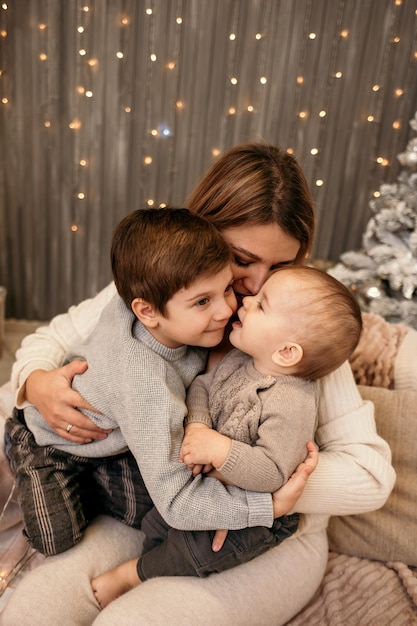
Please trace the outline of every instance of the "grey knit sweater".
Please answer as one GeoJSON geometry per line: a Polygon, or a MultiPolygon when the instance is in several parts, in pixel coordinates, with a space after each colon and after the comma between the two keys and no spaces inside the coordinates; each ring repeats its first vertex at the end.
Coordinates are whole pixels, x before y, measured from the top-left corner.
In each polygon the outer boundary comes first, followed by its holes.
{"type": "Polygon", "coordinates": [[[85,358],[89,365],[87,372],[75,378],[73,385],[101,414],[84,411],[86,415],[105,428],[114,428],[113,432],[105,439],[80,446],[62,439],[51,430],[34,407],[25,408],[25,418],[39,445],[53,445],[66,452],[87,457],[101,457],[117,454],[129,448],[135,457],[146,485],[154,503],[168,524],[178,529],[195,530],[225,528],[235,529],[258,525],[271,526],[273,518],[271,495],[225,487],[216,479],[197,477],[193,479],[190,472],[178,459],[183,436],[183,423],[186,412],[185,398],[186,390],[196,374],[204,370],[207,354],[205,349],[182,346],[173,350],[159,343],[126,307],[117,294],[105,308],[97,325],[85,342],[68,353],[68,361],[77,357],[85,358]]]}
{"type": "Polygon", "coordinates": [[[211,371],[196,378],[188,389],[187,402],[189,413],[186,422],[204,422],[233,440],[230,452],[219,471],[234,484],[242,488],[257,491],[272,492],[280,488],[306,456],[306,443],[313,440],[317,423],[319,392],[318,382],[307,381],[298,377],[285,375],[275,377],[262,374],[254,368],[252,358],[238,350],[233,350],[211,371]]]}

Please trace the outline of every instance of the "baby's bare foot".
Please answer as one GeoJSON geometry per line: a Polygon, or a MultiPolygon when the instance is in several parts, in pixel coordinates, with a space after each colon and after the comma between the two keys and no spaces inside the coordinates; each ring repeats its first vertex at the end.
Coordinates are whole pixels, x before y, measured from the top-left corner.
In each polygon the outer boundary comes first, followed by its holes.
{"type": "Polygon", "coordinates": [[[137,559],[133,559],[105,572],[92,580],[91,585],[95,596],[101,608],[105,608],[109,603],[128,591],[139,585],[141,581],[138,576],[136,567],[137,563],[137,559]]]}

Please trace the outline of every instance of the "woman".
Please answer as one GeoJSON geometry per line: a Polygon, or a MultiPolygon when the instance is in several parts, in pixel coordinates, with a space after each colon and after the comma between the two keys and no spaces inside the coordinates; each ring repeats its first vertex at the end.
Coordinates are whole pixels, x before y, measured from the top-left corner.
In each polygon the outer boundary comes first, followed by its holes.
{"type": "MultiPolygon", "coordinates": [[[[23,580],[5,610],[2,625],[25,623],[48,625],[56,624],[135,625],[195,624],[203,626],[214,623],[226,625],[285,624],[308,602],[320,584],[327,561],[326,527],[329,515],[354,514],[378,508],[384,504],[395,482],[388,445],[376,434],[372,406],[363,403],[356,388],[350,368],[347,363],[322,381],[319,421],[316,441],[320,450],[318,467],[311,476],[295,508],[303,514],[300,529],[292,538],[249,563],[206,579],[184,578],[154,579],[121,597],[100,613],[90,588],[90,579],[102,571],[111,568],[140,549],[141,534],[109,518],[100,518],[90,526],[83,541],[64,555],[54,557],[23,580]]],[[[310,251],[314,230],[313,204],[304,175],[294,158],[271,145],[247,144],[230,149],[204,176],[188,200],[188,207],[213,222],[228,242],[234,253],[234,287],[238,296],[256,294],[272,270],[285,264],[302,263],[310,251]]],[[[54,371],[62,362],[67,346],[93,329],[104,305],[114,293],[114,286],[109,286],[95,298],[71,309],[68,314],[55,318],[49,327],[26,339],[18,353],[13,375],[19,406],[26,400],[36,405],[49,423],[61,435],[75,442],[103,436],[74,407],[84,404],[68,386],[73,376],[84,371],[85,364],[75,363],[54,371]]]]}

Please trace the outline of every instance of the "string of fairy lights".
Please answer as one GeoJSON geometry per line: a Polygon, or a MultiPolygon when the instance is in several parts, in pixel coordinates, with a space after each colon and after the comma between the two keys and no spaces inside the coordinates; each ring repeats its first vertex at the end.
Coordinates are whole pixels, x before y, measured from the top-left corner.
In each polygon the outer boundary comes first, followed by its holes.
{"type": "MultiPolygon", "coordinates": [[[[77,115],[67,121],[68,126],[77,136],[75,142],[76,170],[74,175],[79,183],[74,196],[79,203],[86,201],[85,172],[90,165],[88,143],[83,136],[83,130],[88,122],[89,109],[82,103],[96,98],[94,87],[95,79],[101,70],[101,60],[88,49],[86,36],[94,23],[94,2],[80,1],[78,5],[78,17],[75,36],[76,44],[74,52],[77,57],[74,89],[78,98],[77,115]]],[[[320,165],[320,158],[326,133],[326,125],[331,114],[332,93],[336,82],[344,80],[344,69],[341,64],[339,50],[348,44],[351,37],[350,29],[344,24],[345,0],[340,0],[334,27],[336,34],[331,44],[329,58],[329,73],[322,97],[322,106],[318,113],[320,122],[315,144],[308,149],[314,160],[313,181],[317,189],[325,184],[320,165]]],[[[288,151],[293,152],[298,123],[308,123],[313,113],[303,106],[305,78],[304,71],[310,44],[320,38],[320,33],[312,29],[311,20],[314,10],[314,0],[306,0],[303,25],[304,35],[299,49],[294,106],[297,114],[290,131],[288,151]]],[[[372,110],[367,115],[367,121],[373,124],[380,122],[384,100],[382,96],[383,88],[390,70],[390,56],[394,47],[400,44],[402,38],[395,32],[398,25],[397,12],[405,0],[391,0],[387,5],[389,12],[389,33],[386,41],[381,43],[384,47],[378,82],[369,85],[368,89],[375,95],[372,110]]],[[[230,119],[243,113],[237,106],[235,89],[239,84],[239,59],[234,46],[239,38],[239,3],[235,1],[230,16],[230,31],[228,35],[229,53],[226,60],[228,76],[227,83],[218,87],[224,89],[226,106],[221,122],[223,126],[230,123],[230,119]]],[[[140,113],[144,116],[147,131],[142,142],[142,163],[145,168],[157,167],[151,141],[174,135],[176,121],[187,106],[178,86],[175,110],[172,115],[173,127],[166,124],[152,125],[152,101],[150,95],[145,99],[145,110],[140,113]]],[[[161,62],[159,58],[155,24],[157,16],[156,0],[150,0],[147,6],[141,4],[141,19],[146,19],[148,36],[145,84],[146,92],[151,94],[157,62],[161,62]]],[[[180,60],[182,31],[188,27],[182,0],[171,3],[172,29],[170,58],[163,59],[163,64],[168,72],[177,71],[180,60]]],[[[139,4],[127,4],[133,13],[121,12],[114,24],[114,28],[120,30],[120,47],[114,52],[117,62],[123,63],[131,47],[139,4]]],[[[259,45],[258,68],[268,68],[267,48],[263,43],[269,33],[271,2],[263,5],[264,9],[259,21],[259,31],[255,33],[255,40],[259,45]]],[[[266,72],[255,77],[252,92],[252,101],[245,103],[245,113],[251,113],[258,110],[269,84],[269,77],[266,72]]],[[[50,26],[46,20],[35,24],[39,37],[38,63],[47,65],[49,61],[48,44],[48,31],[50,26]]],[[[9,91],[10,81],[4,79],[7,74],[7,67],[0,67],[0,102],[3,107],[14,107],[9,91]]],[[[402,128],[403,121],[402,108],[406,86],[398,86],[393,95],[398,101],[397,117],[392,120],[392,129],[396,131],[402,128]]],[[[6,1],[1,3],[0,40],[7,44],[7,15],[14,7],[6,1]]],[[[135,112],[135,103],[131,90],[125,86],[123,112],[127,116],[135,112]]],[[[415,39],[412,59],[405,60],[409,65],[408,82],[415,76],[417,57],[417,44],[415,39]]],[[[70,229],[75,233],[79,230],[80,215],[76,201],[70,229]]],[[[375,162],[382,167],[389,167],[390,161],[386,155],[375,154],[375,162]]],[[[46,105],[43,122],[44,128],[49,130],[55,122],[49,116],[46,105]]],[[[211,155],[214,159],[222,153],[222,146],[210,146],[211,155]]],[[[148,206],[163,206],[151,194],[146,199],[148,206]]],[[[417,26],[417,8],[413,17],[417,26]]],[[[170,159],[174,159],[172,143],[170,159]]],[[[7,55],[3,55],[3,62],[7,62],[7,55]]]]}

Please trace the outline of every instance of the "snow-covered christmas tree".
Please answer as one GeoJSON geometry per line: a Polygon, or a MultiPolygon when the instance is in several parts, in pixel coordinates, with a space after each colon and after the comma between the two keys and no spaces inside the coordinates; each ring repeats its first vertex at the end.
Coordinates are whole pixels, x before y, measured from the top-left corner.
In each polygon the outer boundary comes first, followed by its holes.
{"type": "MultiPolygon", "coordinates": [[[[363,237],[363,248],[358,251],[350,251],[341,255],[339,263],[327,271],[352,289],[357,296],[363,310],[378,314],[391,322],[401,322],[417,328],[417,136],[408,142],[406,150],[397,156],[403,168],[395,184],[382,184],[378,194],[369,202],[372,214],[363,237]]],[[[410,123],[411,128],[417,135],[417,111],[410,123]]]]}

